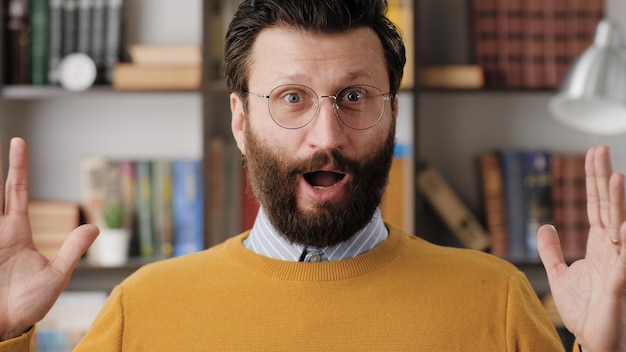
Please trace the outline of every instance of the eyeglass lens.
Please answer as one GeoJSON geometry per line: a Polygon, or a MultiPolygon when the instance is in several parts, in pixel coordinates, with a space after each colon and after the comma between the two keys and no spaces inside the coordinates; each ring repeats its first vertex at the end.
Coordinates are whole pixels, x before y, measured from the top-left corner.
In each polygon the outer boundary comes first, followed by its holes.
{"type": "Polygon", "coordinates": [[[290,84],[279,86],[271,91],[268,102],[269,112],[276,123],[285,128],[295,129],[305,126],[314,118],[320,105],[320,98],[331,98],[335,112],[344,124],[354,129],[367,129],[378,123],[383,114],[385,106],[385,96],[378,88],[366,85],[356,85],[347,87],[338,92],[336,96],[319,96],[311,88],[301,85],[290,84]]]}

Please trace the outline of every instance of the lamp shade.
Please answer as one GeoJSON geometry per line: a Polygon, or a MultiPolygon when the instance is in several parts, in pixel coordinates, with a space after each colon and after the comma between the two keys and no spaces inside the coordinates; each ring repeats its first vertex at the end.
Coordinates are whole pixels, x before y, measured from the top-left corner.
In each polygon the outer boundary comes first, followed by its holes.
{"type": "Polygon", "coordinates": [[[574,63],[564,80],[558,94],[551,99],[549,106],[551,112],[558,120],[571,127],[591,134],[612,135],[626,132],[626,65],[621,52],[623,42],[620,28],[615,24],[607,20],[603,20],[598,24],[593,43],[574,63]]]}

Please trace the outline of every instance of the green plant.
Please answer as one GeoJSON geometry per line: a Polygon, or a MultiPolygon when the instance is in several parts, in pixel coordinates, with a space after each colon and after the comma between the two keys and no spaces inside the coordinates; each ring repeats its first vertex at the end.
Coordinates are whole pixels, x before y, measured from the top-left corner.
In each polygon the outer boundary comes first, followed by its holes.
{"type": "Polygon", "coordinates": [[[107,205],[104,211],[104,217],[107,228],[120,228],[124,227],[124,209],[121,203],[117,203],[107,205]]]}

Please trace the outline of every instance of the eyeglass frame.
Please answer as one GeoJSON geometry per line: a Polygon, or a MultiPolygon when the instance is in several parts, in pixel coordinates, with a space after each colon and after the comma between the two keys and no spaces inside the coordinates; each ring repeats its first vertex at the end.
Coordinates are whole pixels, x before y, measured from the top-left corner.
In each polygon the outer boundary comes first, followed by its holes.
{"type": "Polygon", "coordinates": [[[375,86],[366,84],[353,84],[340,89],[333,95],[320,95],[312,88],[302,84],[289,83],[276,86],[267,95],[246,91],[244,93],[261,98],[266,99],[268,111],[273,122],[280,127],[289,130],[297,130],[305,127],[313,121],[319,111],[320,105],[320,99],[325,98],[330,98],[334,100],[332,106],[336,116],[342,124],[351,129],[356,130],[365,130],[370,129],[377,125],[382,119],[385,112],[385,101],[393,101],[394,97],[390,92],[384,93],[382,90],[375,86]],[[286,86],[296,86],[305,88],[313,92],[317,100],[314,112],[308,121],[301,126],[297,127],[287,127],[280,124],[273,115],[270,108],[270,99],[273,92],[278,89],[286,86]],[[337,97],[344,91],[352,87],[360,87],[358,86],[364,87],[363,86],[372,88],[379,92],[381,97],[383,100],[383,106],[379,116],[373,124],[364,128],[356,128],[346,123],[339,113],[339,107],[337,104],[337,97]]]}

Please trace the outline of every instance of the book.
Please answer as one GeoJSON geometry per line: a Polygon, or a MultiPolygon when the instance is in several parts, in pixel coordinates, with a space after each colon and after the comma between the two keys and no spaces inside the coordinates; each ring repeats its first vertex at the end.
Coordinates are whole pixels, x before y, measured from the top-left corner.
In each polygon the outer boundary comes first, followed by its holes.
{"type": "Polygon", "coordinates": [[[410,0],[390,0],[388,3],[387,17],[397,26],[404,40],[406,53],[406,63],[403,76],[401,82],[400,87],[405,89],[413,87],[415,83],[415,69],[414,26],[414,1],[410,0]]]}
{"type": "Polygon", "coordinates": [[[538,258],[537,241],[537,232],[540,226],[551,222],[552,218],[551,209],[551,174],[550,165],[551,152],[544,150],[527,150],[522,153],[522,169],[524,217],[525,240],[526,256],[529,258],[538,258]]]}
{"type": "Polygon", "coordinates": [[[497,26],[498,38],[497,42],[498,54],[499,87],[516,88],[522,87],[523,65],[523,15],[522,0],[502,0],[497,2],[497,26]]]}
{"type": "Polygon", "coordinates": [[[5,0],[3,3],[6,18],[5,29],[5,42],[6,46],[5,65],[4,69],[5,73],[5,83],[11,85],[25,85],[30,84],[30,55],[29,34],[30,30],[29,15],[29,0],[5,0]]]}
{"type": "Polygon", "coordinates": [[[89,55],[90,51],[92,17],[92,10],[93,0],[77,0],[76,19],[76,52],[83,53],[89,55]]]}
{"type": "Polygon", "coordinates": [[[498,84],[498,51],[497,42],[498,38],[497,25],[497,16],[496,7],[497,0],[472,0],[470,4],[471,35],[471,45],[473,62],[483,68],[484,72],[485,87],[496,87],[498,84]]]}
{"type": "Polygon", "coordinates": [[[171,65],[182,66],[189,65],[198,66],[202,64],[202,57],[201,48],[197,45],[156,45],[134,44],[129,46],[128,51],[132,63],[139,65],[171,65]]]}
{"type": "Polygon", "coordinates": [[[523,14],[522,18],[523,24],[523,38],[522,63],[523,67],[522,86],[526,88],[535,89],[544,87],[544,70],[545,58],[544,45],[545,37],[544,18],[545,14],[544,7],[544,2],[550,2],[553,0],[524,0],[522,4],[523,14]]]}
{"type": "Polygon", "coordinates": [[[173,248],[174,244],[173,239],[172,200],[172,161],[167,159],[152,160],[152,178],[151,182],[152,190],[152,205],[156,255],[160,257],[171,257],[173,254],[173,248]]]}
{"type": "Polygon", "coordinates": [[[522,152],[514,149],[500,149],[500,154],[504,184],[505,204],[507,224],[508,244],[508,256],[513,259],[522,259],[526,258],[526,227],[525,218],[526,214],[524,200],[523,169],[522,152]]]}
{"type": "Polygon", "coordinates": [[[64,291],[46,315],[37,325],[35,332],[35,351],[53,351],[57,352],[73,350],[92,324],[108,297],[108,293],[103,291],[64,291]]]}
{"type": "Polygon", "coordinates": [[[485,250],[489,247],[490,243],[489,235],[487,231],[438,171],[431,166],[424,166],[418,173],[416,182],[418,189],[437,212],[441,218],[461,243],[467,248],[478,250],[485,250]]]}
{"type": "Polygon", "coordinates": [[[187,160],[179,159],[173,161],[172,168],[172,212],[174,231],[174,246],[173,256],[179,256],[203,250],[204,248],[204,231],[203,176],[203,165],[201,161],[197,160],[187,160]]]}
{"type": "Polygon", "coordinates": [[[33,241],[37,250],[50,259],[55,256],[67,237],[80,223],[80,207],[78,203],[63,201],[37,200],[31,200],[28,207],[30,223],[32,233],[33,241]]]}
{"type": "Polygon", "coordinates": [[[478,161],[481,195],[482,193],[482,205],[486,227],[490,235],[490,252],[496,256],[505,257],[508,255],[508,241],[505,200],[504,185],[500,155],[496,152],[487,152],[480,155],[478,161]]]}
{"type": "Polygon", "coordinates": [[[557,187],[560,187],[560,200],[555,200],[556,206],[560,207],[561,229],[557,228],[561,242],[562,251],[566,259],[577,259],[584,256],[589,228],[589,221],[587,216],[586,181],[586,176],[584,167],[585,161],[585,155],[577,153],[570,153],[560,155],[560,181],[557,187]]]}
{"type": "Polygon", "coordinates": [[[30,9],[30,50],[30,84],[39,86],[48,84],[48,62],[49,40],[49,7],[48,0],[31,0],[30,9]]]}
{"type": "MultiPolygon", "coordinates": [[[[392,223],[401,228],[409,230],[414,229],[414,209],[413,202],[414,192],[414,164],[412,158],[413,153],[412,146],[407,141],[403,141],[399,138],[394,149],[394,153],[387,186],[380,205],[381,214],[384,220],[392,223]]],[[[401,123],[402,116],[397,120],[401,123]]]]}
{"type": "Polygon", "coordinates": [[[48,64],[48,83],[52,84],[56,84],[58,80],[57,68],[63,56],[63,0],[49,0],[49,41],[48,64]]]}
{"type": "Polygon", "coordinates": [[[136,235],[139,245],[139,252],[140,256],[147,258],[156,256],[156,248],[154,230],[153,195],[152,192],[152,164],[149,159],[135,160],[135,175],[136,179],[135,194],[136,224],[135,222],[136,235]]]}
{"type": "Polygon", "coordinates": [[[427,66],[419,69],[418,80],[420,86],[426,88],[470,89],[479,89],[485,86],[485,75],[482,67],[478,65],[447,65],[443,66],[427,66]]]}
{"type": "Polygon", "coordinates": [[[242,201],[242,231],[248,230],[252,228],[260,207],[260,205],[258,201],[255,197],[250,186],[248,179],[248,173],[246,168],[242,168],[241,173],[241,179],[242,183],[241,185],[242,193],[241,191],[242,201]]]}
{"type": "Polygon", "coordinates": [[[62,57],[77,51],[77,32],[78,28],[77,17],[78,0],[63,0],[63,19],[62,26],[63,30],[62,43],[62,57]]]}
{"type": "Polygon", "coordinates": [[[112,87],[117,90],[196,90],[201,87],[202,69],[200,65],[138,65],[130,63],[116,63],[113,69],[112,78],[112,87]]]}
{"type": "Polygon", "coordinates": [[[104,8],[105,14],[105,37],[103,51],[103,78],[105,83],[112,83],[113,70],[116,65],[122,59],[124,16],[124,0],[106,0],[104,8]]]}
{"type": "Polygon", "coordinates": [[[105,26],[105,0],[92,0],[90,35],[89,55],[92,59],[96,67],[97,74],[96,75],[96,83],[104,83],[104,58],[105,36],[106,31],[105,26]]]}

